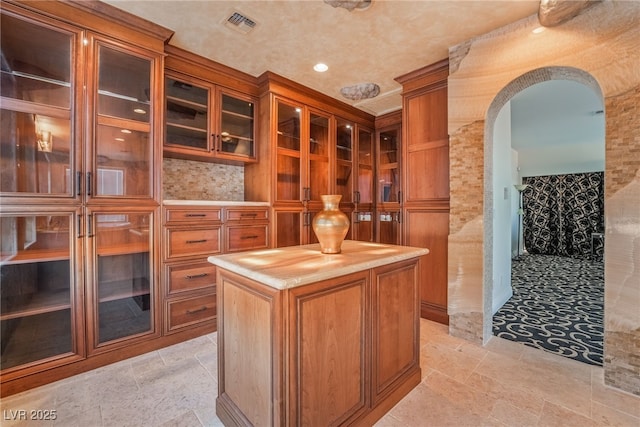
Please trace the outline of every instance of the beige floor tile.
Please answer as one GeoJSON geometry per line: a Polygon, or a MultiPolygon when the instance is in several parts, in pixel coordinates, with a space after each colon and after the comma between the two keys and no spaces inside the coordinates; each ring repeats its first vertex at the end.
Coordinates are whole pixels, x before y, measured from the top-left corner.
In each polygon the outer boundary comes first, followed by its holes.
{"type": "Polygon", "coordinates": [[[625,413],[635,417],[640,418],[640,397],[621,391],[612,388],[604,385],[604,372],[603,368],[592,367],[592,400],[600,404],[625,413]]]}
{"type": "Polygon", "coordinates": [[[634,427],[640,427],[640,418],[636,417],[624,412],[619,411],[609,406],[604,405],[597,402],[592,402],[592,414],[591,418],[599,425],[625,427],[629,426],[634,427]]]}
{"type": "Polygon", "coordinates": [[[496,400],[495,396],[479,388],[470,387],[447,376],[438,372],[436,372],[424,380],[423,384],[444,398],[451,402],[464,402],[464,406],[467,411],[484,418],[490,415],[496,400]]]}
{"type": "Polygon", "coordinates": [[[591,406],[591,387],[590,382],[586,383],[583,378],[576,378],[567,373],[561,376],[553,369],[547,370],[543,364],[529,362],[517,361],[509,357],[493,353],[489,353],[482,361],[476,370],[477,373],[495,380],[510,387],[515,388],[525,385],[534,393],[553,403],[564,406],[583,415],[590,416],[591,406]]]}
{"type": "Polygon", "coordinates": [[[590,427],[598,425],[591,419],[566,408],[549,402],[545,402],[538,426],[551,427],[567,427],[569,426],[590,427]]]}
{"type": "Polygon", "coordinates": [[[484,376],[475,372],[466,380],[465,385],[474,390],[490,395],[494,400],[508,404],[526,413],[531,413],[537,416],[541,413],[544,403],[544,397],[531,391],[527,384],[502,383],[492,378],[484,376]]]}
{"type": "Polygon", "coordinates": [[[522,357],[522,355],[526,348],[524,344],[492,336],[489,341],[484,347],[485,349],[494,353],[501,354],[512,358],[518,360],[522,357]]]}
{"type": "Polygon", "coordinates": [[[479,351],[469,351],[469,346],[461,346],[451,347],[445,344],[441,341],[432,341],[421,347],[420,362],[421,367],[436,370],[453,378],[462,382],[468,378],[484,357],[484,352],[481,357],[479,351]]]}
{"type": "Polygon", "coordinates": [[[540,416],[539,414],[530,412],[521,408],[520,405],[516,406],[505,400],[498,400],[493,406],[490,414],[490,418],[494,419],[504,425],[510,426],[515,424],[521,427],[532,427],[537,426],[540,416]]]}
{"type": "Polygon", "coordinates": [[[162,427],[193,427],[202,425],[196,414],[190,410],[185,413],[178,416],[162,424],[162,427]]]}

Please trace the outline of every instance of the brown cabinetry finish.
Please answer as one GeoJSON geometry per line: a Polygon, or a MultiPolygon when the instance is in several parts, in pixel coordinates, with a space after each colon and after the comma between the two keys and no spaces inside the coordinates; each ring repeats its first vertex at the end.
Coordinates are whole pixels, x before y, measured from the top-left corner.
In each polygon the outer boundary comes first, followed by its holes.
{"type": "Polygon", "coordinates": [[[173,331],[177,329],[188,327],[192,325],[208,321],[215,321],[216,315],[216,297],[215,293],[190,298],[170,300],[168,303],[168,331],[173,331]]]}
{"type": "Polygon", "coordinates": [[[421,306],[421,316],[442,323],[448,323],[447,306],[448,269],[447,265],[449,218],[449,149],[447,107],[447,92],[448,60],[444,60],[397,78],[403,86],[403,146],[402,150],[403,166],[402,176],[403,186],[402,214],[403,222],[403,244],[429,248],[430,252],[424,259],[420,282],[421,306]]]}
{"type": "Polygon", "coordinates": [[[219,299],[219,394],[216,405],[218,417],[228,426],[269,425],[293,426],[304,425],[372,425],[420,381],[419,349],[418,258],[289,289],[279,290],[221,268],[218,269],[219,299]]]}

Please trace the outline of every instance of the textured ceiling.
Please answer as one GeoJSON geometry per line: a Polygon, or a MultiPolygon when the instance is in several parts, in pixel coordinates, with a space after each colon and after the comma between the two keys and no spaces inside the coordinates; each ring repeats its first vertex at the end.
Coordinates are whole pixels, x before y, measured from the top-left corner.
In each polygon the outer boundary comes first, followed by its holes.
{"type": "Polygon", "coordinates": [[[170,43],[254,76],[271,71],[377,116],[401,108],[401,87],[394,78],[446,58],[450,47],[514,21],[537,13],[539,1],[436,1],[374,0],[368,9],[349,11],[343,8],[335,8],[320,0],[202,1],[169,0],[164,1],[105,0],[110,4],[175,31],[170,43]],[[380,87],[380,94],[374,98],[356,101],[343,98],[339,89],[361,83],[377,83],[380,87]],[[235,10],[255,21],[256,25],[249,33],[244,34],[225,25],[226,20],[235,10]],[[329,65],[329,70],[321,74],[312,70],[317,61],[329,65]]]}

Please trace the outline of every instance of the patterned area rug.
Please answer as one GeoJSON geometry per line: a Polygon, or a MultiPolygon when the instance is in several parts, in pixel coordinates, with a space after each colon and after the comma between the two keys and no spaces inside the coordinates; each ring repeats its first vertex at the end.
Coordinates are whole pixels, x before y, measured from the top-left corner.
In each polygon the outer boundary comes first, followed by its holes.
{"type": "Polygon", "coordinates": [[[603,362],[604,279],[603,262],[548,255],[535,255],[529,254],[512,263],[512,279],[513,295],[493,317],[493,333],[498,337],[518,342],[582,362],[601,366],[603,362]]]}

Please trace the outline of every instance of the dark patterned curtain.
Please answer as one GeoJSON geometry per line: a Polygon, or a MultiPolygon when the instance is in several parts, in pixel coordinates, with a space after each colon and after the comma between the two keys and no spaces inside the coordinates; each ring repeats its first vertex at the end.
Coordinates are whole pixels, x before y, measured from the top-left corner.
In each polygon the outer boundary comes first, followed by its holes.
{"type": "MultiPolygon", "coordinates": [[[[600,233],[604,231],[604,172],[599,172],[574,174],[530,177],[523,178],[523,183],[530,185],[523,193],[523,232],[525,248],[529,253],[555,255],[577,258],[589,258],[591,254],[592,233],[600,233]]],[[[597,251],[602,254],[602,242],[598,241],[597,251]]]]}

